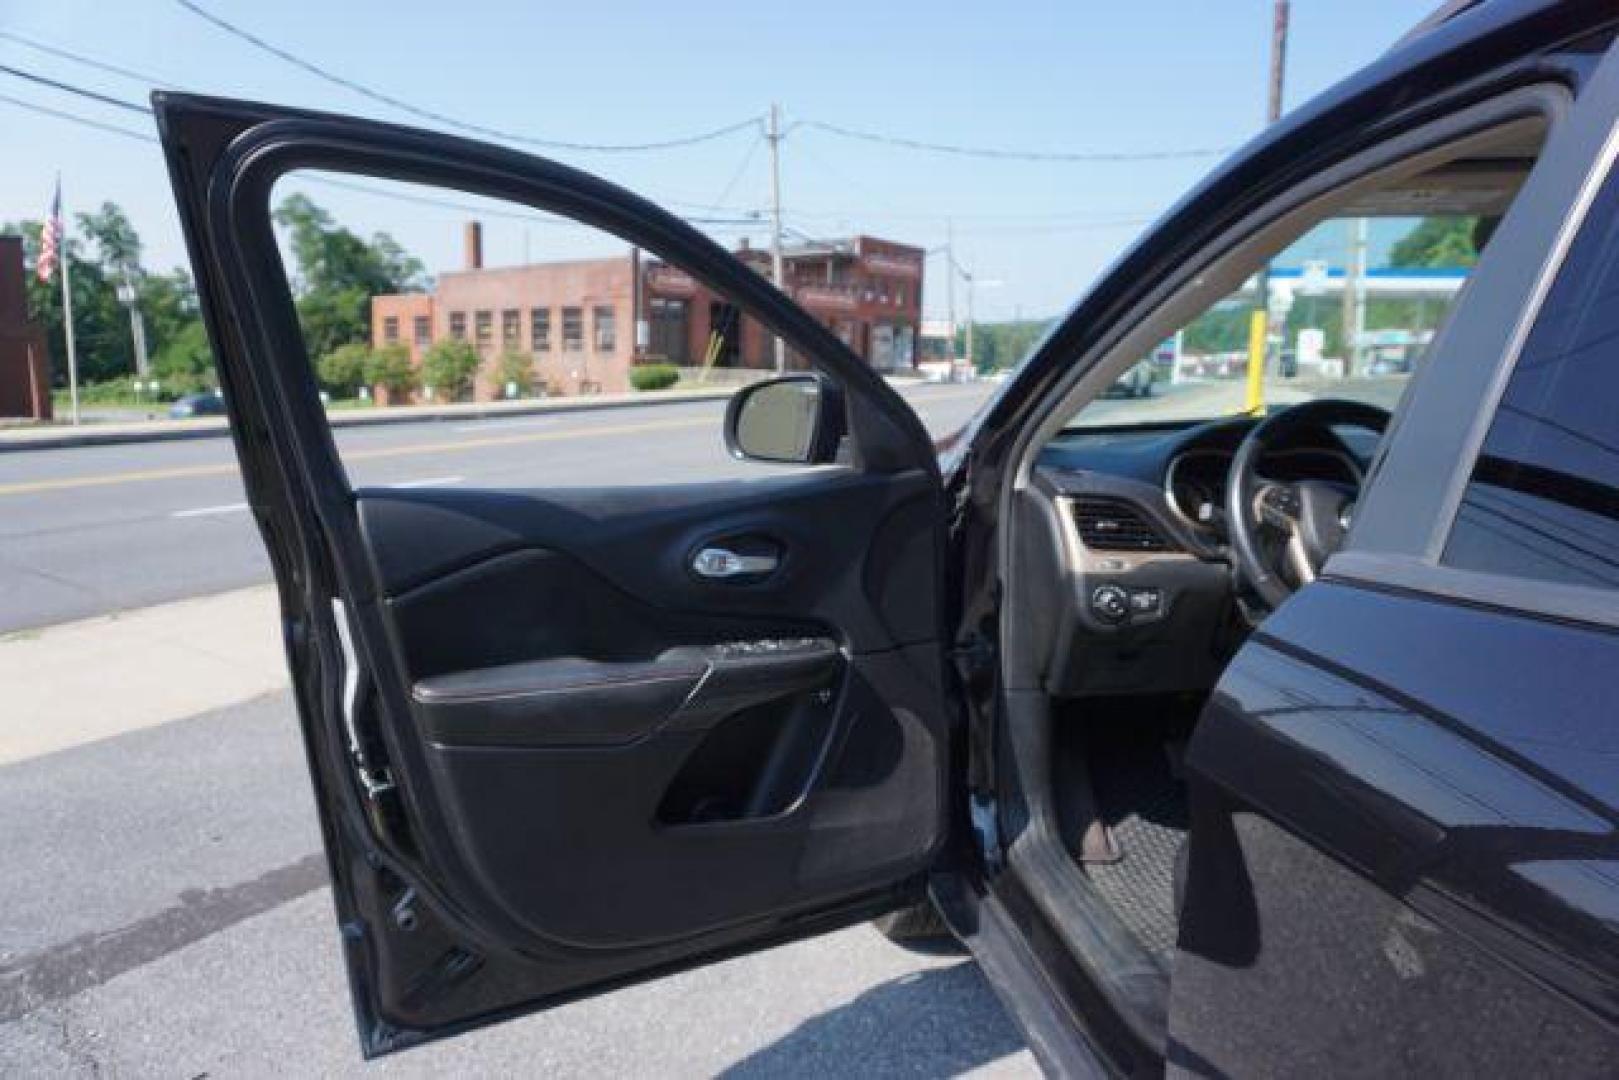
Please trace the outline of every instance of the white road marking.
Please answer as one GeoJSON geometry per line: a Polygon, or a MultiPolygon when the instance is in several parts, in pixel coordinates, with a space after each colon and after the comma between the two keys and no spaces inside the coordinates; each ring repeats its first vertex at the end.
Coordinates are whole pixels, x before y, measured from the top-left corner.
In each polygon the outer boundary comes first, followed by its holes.
{"type": "Polygon", "coordinates": [[[175,511],[170,516],[176,518],[190,518],[248,511],[248,503],[234,503],[175,511]]]}
{"type": "Polygon", "coordinates": [[[421,479],[388,484],[383,486],[394,489],[407,489],[444,486],[463,482],[465,478],[461,476],[446,476],[440,477],[421,479]]]}

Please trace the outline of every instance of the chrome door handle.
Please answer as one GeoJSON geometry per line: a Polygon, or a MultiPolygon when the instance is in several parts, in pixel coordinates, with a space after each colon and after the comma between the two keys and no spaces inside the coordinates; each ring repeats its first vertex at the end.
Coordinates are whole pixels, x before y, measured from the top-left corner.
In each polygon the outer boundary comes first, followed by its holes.
{"type": "Polygon", "coordinates": [[[764,574],[774,571],[779,564],[776,555],[742,555],[720,547],[707,547],[698,551],[692,559],[691,569],[699,576],[711,579],[725,579],[739,576],[764,574]]]}

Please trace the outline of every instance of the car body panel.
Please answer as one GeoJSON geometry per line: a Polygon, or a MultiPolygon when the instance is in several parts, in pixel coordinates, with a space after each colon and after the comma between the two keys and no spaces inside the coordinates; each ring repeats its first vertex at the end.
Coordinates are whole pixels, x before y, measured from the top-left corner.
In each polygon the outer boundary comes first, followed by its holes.
{"type": "Polygon", "coordinates": [[[1340,583],[1321,582],[1301,592],[1266,623],[1228,669],[1187,752],[1195,785],[1193,834],[1173,991],[1171,1057],[1192,1071],[1295,1072],[1352,1059],[1370,1072],[1539,1072],[1593,1076],[1611,1067],[1619,1024],[1619,782],[1608,689],[1590,678],[1619,664],[1619,638],[1613,632],[1340,583]]]}

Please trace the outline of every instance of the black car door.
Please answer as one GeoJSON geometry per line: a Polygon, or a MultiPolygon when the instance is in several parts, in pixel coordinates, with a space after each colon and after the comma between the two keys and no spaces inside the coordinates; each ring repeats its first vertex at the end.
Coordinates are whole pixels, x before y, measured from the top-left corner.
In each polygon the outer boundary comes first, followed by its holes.
{"type": "Polygon", "coordinates": [[[767,281],[684,223],[627,192],[569,168],[500,148],[387,125],[222,100],[158,94],[156,110],[249,496],[279,583],[282,627],[329,859],[339,928],[365,1053],[378,1054],[639,978],[840,926],[918,899],[920,882],[946,841],[948,721],[939,633],[940,481],[929,437],[901,399],[863,362],[767,281]],[[279,176],[308,168],[431,185],[516,203],[601,229],[692,274],[781,338],[812,375],[799,377],[795,392],[819,396],[824,434],[797,448],[815,467],[685,485],[533,490],[354,490],[329,430],[272,228],[268,193],[279,176]]]}
{"type": "Polygon", "coordinates": [[[1379,1075],[1612,1075],[1619,1034],[1619,737],[1613,702],[1619,651],[1619,330],[1619,181],[1613,174],[1619,71],[1610,55],[1562,126],[1477,269],[1386,445],[1343,552],[1260,627],[1223,676],[1188,750],[1193,820],[1173,985],[1168,1058],[1173,1068],[1198,1075],[1336,1073],[1379,1075]]]}

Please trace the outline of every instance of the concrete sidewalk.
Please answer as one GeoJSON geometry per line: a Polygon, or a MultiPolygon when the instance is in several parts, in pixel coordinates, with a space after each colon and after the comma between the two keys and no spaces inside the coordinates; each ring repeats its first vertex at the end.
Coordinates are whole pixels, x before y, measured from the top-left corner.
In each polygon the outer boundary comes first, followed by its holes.
{"type": "MultiPolygon", "coordinates": [[[[739,386],[507,401],[330,410],[327,416],[332,427],[358,427],[430,421],[460,421],[541,414],[579,412],[728,399],[739,386]]],[[[59,422],[47,425],[0,428],[0,452],[36,449],[117,444],[226,436],[230,427],[224,416],[181,420],[159,420],[118,423],[93,423],[74,426],[59,422]]]]}
{"type": "Polygon", "coordinates": [[[288,675],[278,629],[277,599],[272,586],[257,587],[0,636],[0,686],[6,687],[6,707],[0,711],[0,766],[235,704],[287,685],[288,675]]]}

